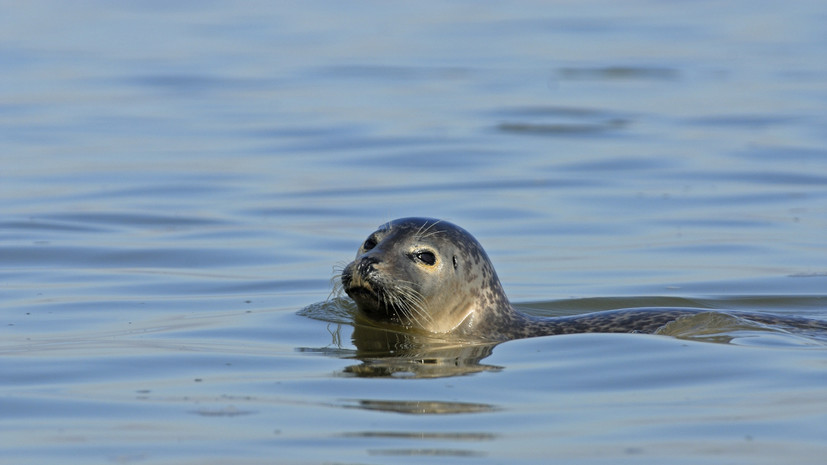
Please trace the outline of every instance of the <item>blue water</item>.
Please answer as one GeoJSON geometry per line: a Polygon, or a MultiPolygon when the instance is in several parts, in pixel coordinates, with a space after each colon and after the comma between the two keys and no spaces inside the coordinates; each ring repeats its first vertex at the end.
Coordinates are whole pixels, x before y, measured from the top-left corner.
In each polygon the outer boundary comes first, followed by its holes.
{"type": "Polygon", "coordinates": [[[726,310],[750,310],[827,319],[827,36],[824,32],[827,7],[820,2],[452,2],[384,3],[58,2],[46,0],[5,5],[0,20],[0,436],[0,463],[549,463],[822,463],[827,450],[827,352],[823,338],[727,324],[675,329],[666,335],[579,335],[539,338],[463,349],[411,345],[415,352],[394,358],[370,345],[390,334],[364,334],[334,303],[308,318],[307,309],[329,298],[334,267],[351,261],[359,244],[382,222],[407,215],[449,219],[473,233],[491,256],[509,297],[526,311],[551,316],[633,306],[680,305],[726,310]]]}

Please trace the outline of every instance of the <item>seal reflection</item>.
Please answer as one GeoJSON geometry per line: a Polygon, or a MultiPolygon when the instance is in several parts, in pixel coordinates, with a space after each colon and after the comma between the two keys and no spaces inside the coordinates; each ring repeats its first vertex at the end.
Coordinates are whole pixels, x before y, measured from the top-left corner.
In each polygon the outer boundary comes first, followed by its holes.
{"type": "Polygon", "coordinates": [[[362,377],[383,377],[432,378],[463,375],[485,371],[499,371],[503,367],[481,364],[482,360],[491,355],[496,344],[462,344],[440,341],[424,336],[355,324],[352,337],[356,350],[355,357],[362,363],[347,367],[343,372],[362,377]]]}
{"type": "Polygon", "coordinates": [[[353,359],[361,362],[344,368],[343,374],[351,376],[364,377],[430,378],[458,376],[487,371],[501,371],[502,367],[480,363],[484,359],[491,355],[497,343],[463,342],[456,339],[442,339],[430,334],[409,331],[403,332],[393,326],[383,327],[361,319],[353,302],[344,298],[332,298],[327,301],[314,304],[302,309],[301,315],[335,324],[337,329],[330,331],[332,341],[328,346],[319,348],[302,348],[301,351],[321,353],[345,359],[353,359]],[[352,328],[351,341],[355,349],[346,348],[346,330],[352,328]]]}

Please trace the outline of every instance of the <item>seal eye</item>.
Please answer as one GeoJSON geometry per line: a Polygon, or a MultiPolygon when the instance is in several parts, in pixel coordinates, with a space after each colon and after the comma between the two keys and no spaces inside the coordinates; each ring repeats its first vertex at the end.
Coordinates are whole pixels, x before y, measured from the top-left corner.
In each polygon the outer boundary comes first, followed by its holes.
{"type": "Polygon", "coordinates": [[[458,266],[458,261],[456,256],[453,256],[452,259],[453,264],[453,268],[456,270],[458,266]]]}
{"type": "Polygon", "coordinates": [[[373,249],[377,244],[374,238],[371,236],[364,242],[363,247],[366,251],[369,250],[373,249]]]}
{"type": "Polygon", "coordinates": [[[416,252],[414,255],[417,259],[427,265],[432,266],[436,263],[436,257],[433,252],[425,251],[420,252],[416,252]]]}

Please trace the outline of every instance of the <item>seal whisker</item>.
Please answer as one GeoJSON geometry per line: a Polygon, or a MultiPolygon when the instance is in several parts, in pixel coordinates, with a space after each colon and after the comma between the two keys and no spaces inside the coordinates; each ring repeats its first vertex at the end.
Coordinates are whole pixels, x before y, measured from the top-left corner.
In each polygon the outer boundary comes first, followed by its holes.
{"type": "Polygon", "coordinates": [[[400,300],[404,302],[408,308],[411,317],[415,317],[418,323],[420,318],[430,323],[433,323],[433,317],[425,309],[425,302],[424,298],[420,292],[413,288],[413,283],[408,281],[399,281],[397,282],[400,300]]]}
{"type": "Polygon", "coordinates": [[[432,322],[432,318],[425,310],[424,300],[421,294],[413,288],[411,282],[399,280],[400,281],[394,281],[392,286],[380,286],[377,292],[377,299],[380,306],[391,312],[399,321],[421,327],[426,323],[432,322]]]}
{"type": "Polygon", "coordinates": [[[409,307],[405,301],[401,299],[399,295],[386,291],[382,291],[380,294],[380,300],[384,303],[385,307],[393,311],[397,319],[404,324],[404,322],[411,322],[417,324],[419,324],[415,316],[411,314],[409,307]]]}
{"type": "Polygon", "coordinates": [[[328,296],[327,300],[331,300],[333,298],[341,298],[345,290],[344,289],[344,283],[342,282],[342,278],[345,271],[347,265],[342,263],[338,263],[333,266],[333,274],[331,278],[331,291],[328,296]]]}
{"type": "Polygon", "coordinates": [[[407,320],[421,327],[422,322],[420,318],[420,312],[412,302],[407,298],[407,294],[403,291],[395,295],[393,300],[396,308],[407,320]]]}
{"type": "Polygon", "coordinates": [[[421,240],[423,232],[423,229],[427,227],[427,223],[423,223],[425,224],[420,225],[413,235],[416,241],[417,241],[421,240]]]}
{"type": "Polygon", "coordinates": [[[431,237],[440,232],[438,231],[440,230],[434,229],[442,220],[434,220],[430,223],[426,223],[422,224],[415,235],[418,241],[431,237]]]}
{"type": "Polygon", "coordinates": [[[413,314],[409,305],[407,301],[402,298],[401,299],[401,295],[394,295],[392,299],[394,306],[400,317],[400,320],[404,315],[404,319],[409,323],[419,324],[417,317],[413,314]]]}

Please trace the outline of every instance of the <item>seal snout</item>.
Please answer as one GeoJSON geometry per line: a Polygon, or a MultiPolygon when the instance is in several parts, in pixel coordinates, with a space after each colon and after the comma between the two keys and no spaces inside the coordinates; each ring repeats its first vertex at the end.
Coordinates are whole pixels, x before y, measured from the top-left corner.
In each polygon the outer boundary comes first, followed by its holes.
{"type": "Polygon", "coordinates": [[[377,265],[382,261],[373,255],[363,255],[350,264],[342,275],[342,280],[346,293],[353,298],[358,294],[362,296],[372,296],[375,300],[375,292],[371,276],[375,275],[377,265]]]}

